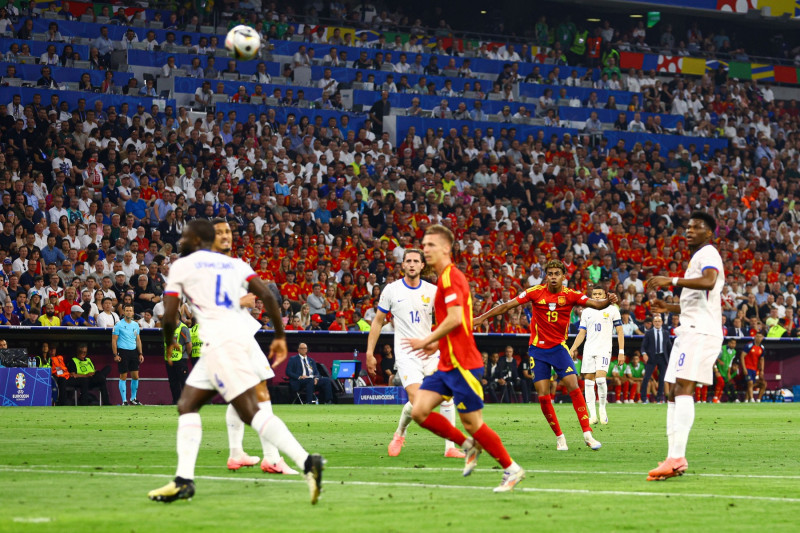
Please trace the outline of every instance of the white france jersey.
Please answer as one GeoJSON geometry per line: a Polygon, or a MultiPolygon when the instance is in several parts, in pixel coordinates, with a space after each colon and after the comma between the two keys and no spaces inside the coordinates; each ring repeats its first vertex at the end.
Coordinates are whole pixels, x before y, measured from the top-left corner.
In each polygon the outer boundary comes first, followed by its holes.
{"type": "Polygon", "coordinates": [[[725,280],[725,276],[721,256],[713,245],[708,244],[695,252],[692,256],[684,276],[690,279],[702,277],[705,270],[712,269],[717,271],[716,283],[710,291],[689,289],[685,287],[681,289],[680,302],[681,311],[680,318],[680,330],[689,331],[721,338],[723,337],[721,322],[721,295],[725,280]]]}
{"type": "Polygon", "coordinates": [[[409,287],[403,278],[386,286],[383,290],[379,300],[378,309],[385,313],[391,313],[393,317],[394,331],[394,348],[396,360],[413,356],[411,351],[401,345],[400,340],[410,338],[426,338],[431,332],[436,286],[422,280],[416,288],[409,287]]]}
{"type": "Polygon", "coordinates": [[[619,308],[615,305],[611,305],[605,309],[599,310],[586,307],[581,313],[580,328],[586,330],[586,340],[584,350],[584,355],[598,356],[610,355],[612,350],[612,337],[615,331],[615,326],[621,325],[621,318],[619,308]]]}
{"type": "Polygon", "coordinates": [[[177,296],[184,295],[192,307],[199,324],[199,332],[204,344],[210,342],[218,344],[228,340],[235,340],[240,343],[254,334],[252,322],[243,319],[239,300],[247,286],[250,279],[256,275],[250,266],[240,260],[218,253],[205,250],[200,250],[186,257],[180,258],[172,264],[165,294],[177,296]]]}

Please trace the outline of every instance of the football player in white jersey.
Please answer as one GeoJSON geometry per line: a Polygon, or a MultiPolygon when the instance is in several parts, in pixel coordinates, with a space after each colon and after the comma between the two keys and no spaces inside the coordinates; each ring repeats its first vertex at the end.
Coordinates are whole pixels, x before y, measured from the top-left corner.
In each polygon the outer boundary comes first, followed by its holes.
{"type": "Polygon", "coordinates": [[[710,215],[701,211],[694,211],[690,218],[686,235],[692,256],[683,278],[657,276],[648,280],[647,285],[649,290],[672,286],[681,287],[680,304],[668,304],[659,299],[652,301],[652,311],[657,312],[681,313],[681,317],[665,375],[665,381],[674,384],[670,389],[667,410],[667,432],[669,448],[667,458],[649,473],[647,480],[662,480],[683,474],[687,470],[686,447],[695,416],[694,401],[696,383],[708,385],[713,384],[713,367],[720,352],[723,340],[723,332],[721,326],[721,294],[725,279],[722,258],[712,242],[716,229],[716,220],[710,215]]]}
{"type": "MultiPolygon", "coordinates": [[[[402,409],[397,429],[388,447],[389,456],[398,456],[404,444],[407,427],[412,420],[411,414],[414,398],[425,376],[432,374],[437,369],[439,353],[422,358],[400,342],[404,339],[427,337],[431,331],[433,312],[433,303],[436,292],[436,286],[421,279],[421,274],[426,265],[421,250],[409,248],[404,251],[402,266],[404,277],[384,287],[380,297],[377,311],[370,330],[366,355],[367,371],[374,376],[376,369],[376,361],[374,351],[387,315],[391,312],[394,329],[394,348],[397,372],[408,395],[409,400],[402,409]]],[[[441,404],[440,412],[455,426],[455,408],[451,399],[441,404]]],[[[446,441],[445,457],[464,458],[465,454],[450,441],[446,441]]]]}
{"type": "MultiPolygon", "coordinates": [[[[244,424],[231,403],[226,412],[226,421],[229,443],[229,457],[227,461],[227,467],[231,470],[237,470],[244,466],[249,467],[259,463],[259,457],[246,454],[243,449],[244,424]]],[[[254,369],[261,381],[256,387],[256,391],[260,408],[272,414],[272,405],[266,382],[275,375],[270,365],[269,361],[263,353],[255,337],[252,338],[250,355],[254,369]]],[[[270,473],[294,475],[299,473],[287,464],[273,445],[268,443],[262,446],[266,455],[260,465],[263,472],[270,473]]],[[[212,221],[215,232],[215,240],[210,250],[230,256],[232,247],[232,234],[230,226],[226,219],[217,218],[212,221]]],[[[246,308],[251,308],[255,306],[255,295],[242,289],[245,293],[240,299],[240,307],[239,311],[242,316],[242,320],[251,322],[256,332],[261,328],[261,324],[252,317],[246,308]]]]}
{"type": "Polygon", "coordinates": [[[171,351],[174,347],[174,332],[178,324],[180,299],[183,294],[191,304],[194,316],[200,325],[202,356],[195,365],[178,402],[179,415],[177,437],[178,463],[175,479],[164,486],[149,492],[148,497],[155,501],[169,502],[179,499],[190,499],[195,492],[193,477],[202,435],[200,408],[218,393],[228,402],[233,404],[240,418],[256,430],[262,442],[270,443],[293,459],[303,470],[309,488],[312,505],[317,502],[321,488],[323,461],[321,456],[308,454],[297,441],[280,418],[259,407],[255,388],[261,380],[252,364],[250,342],[254,333],[252,324],[241,319],[239,300],[245,289],[260,298],[275,327],[274,339],[270,348],[270,357],[278,364],[287,358],[287,346],[277,303],[272,293],[245,262],[209,250],[215,239],[214,227],[209,220],[197,219],[186,224],[179,246],[183,257],[171,265],[169,278],[164,293],[165,312],[162,321],[164,338],[171,351]]]}
{"type": "MultiPolygon", "coordinates": [[[[599,402],[599,420],[601,424],[609,424],[606,410],[608,387],[606,378],[611,360],[613,330],[616,330],[619,345],[618,358],[618,365],[624,365],[625,361],[624,348],[624,335],[619,308],[614,304],[605,309],[598,310],[587,307],[582,311],[578,335],[576,337],[570,350],[573,360],[577,355],[580,346],[586,338],[581,369],[585,382],[585,397],[590,416],[590,425],[598,422],[597,410],[595,404],[595,382],[597,385],[597,395],[599,402]]],[[[607,297],[605,289],[600,285],[595,285],[592,290],[591,297],[596,300],[602,300],[607,297]]]]}

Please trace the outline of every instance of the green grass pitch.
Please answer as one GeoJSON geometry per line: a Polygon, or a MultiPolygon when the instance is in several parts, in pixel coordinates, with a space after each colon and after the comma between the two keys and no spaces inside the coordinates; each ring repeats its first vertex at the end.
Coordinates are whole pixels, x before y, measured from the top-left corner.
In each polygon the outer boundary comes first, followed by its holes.
{"type": "MultiPolygon", "coordinates": [[[[85,532],[318,531],[354,532],[487,531],[736,531],[796,530],[800,508],[800,460],[797,452],[800,417],[800,404],[699,405],[688,451],[689,474],[662,482],[645,482],[646,472],[665,456],[664,405],[610,405],[610,424],[595,431],[604,448],[595,453],[584,446],[572,406],[557,405],[557,413],[571,449],[557,453],[554,438],[536,405],[488,405],[484,419],[499,433],[512,456],[529,472],[526,480],[511,494],[493,494],[502,474],[492,459],[483,453],[477,470],[468,478],[461,477],[462,460],[443,458],[444,442],[413,424],[400,457],[388,458],[386,450],[399,414],[399,406],[276,406],[275,410],[308,450],[321,453],[327,458],[322,499],[316,506],[309,505],[306,485],[300,478],[262,474],[259,468],[227,472],[227,440],[222,405],[202,409],[204,435],[197,468],[197,492],[193,500],[165,504],[148,501],[146,492],[165,483],[174,475],[176,413],[173,407],[0,408],[0,532],[85,532]]],[[[252,454],[262,455],[254,432],[248,428],[244,447],[252,454]]]]}

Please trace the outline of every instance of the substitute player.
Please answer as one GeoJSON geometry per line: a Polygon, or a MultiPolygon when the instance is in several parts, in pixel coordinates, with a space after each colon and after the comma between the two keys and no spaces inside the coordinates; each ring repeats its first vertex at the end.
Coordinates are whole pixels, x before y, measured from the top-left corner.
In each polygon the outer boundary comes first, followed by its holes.
{"type": "Polygon", "coordinates": [[[747,352],[743,353],[741,359],[742,370],[746,380],[747,388],[745,402],[760,402],[766,389],[766,382],[763,377],[765,360],[764,357],[764,350],[762,344],[764,337],[763,333],[757,332],[754,337],[753,343],[748,346],[747,352]],[[759,389],[758,395],[754,397],[754,389],[757,385],[759,389]]]}
{"type": "MultiPolygon", "coordinates": [[[[366,359],[367,369],[370,375],[375,375],[377,363],[373,353],[387,314],[391,313],[394,327],[394,349],[397,372],[408,395],[409,400],[402,409],[397,429],[388,447],[388,455],[394,457],[399,455],[404,444],[407,428],[412,419],[411,414],[416,393],[425,376],[432,374],[438,366],[439,356],[438,352],[430,356],[420,356],[404,346],[401,341],[408,338],[420,338],[428,335],[431,330],[434,300],[437,287],[421,279],[421,272],[426,267],[422,251],[409,248],[404,251],[402,266],[404,277],[387,285],[382,291],[375,317],[372,322],[367,344],[366,359]]],[[[451,399],[440,404],[440,413],[446,417],[450,424],[455,425],[455,408],[451,399]]],[[[447,440],[445,446],[445,457],[464,458],[464,453],[456,447],[452,441],[447,440]]]]}
{"type": "Polygon", "coordinates": [[[260,298],[275,328],[270,354],[277,364],[286,359],[286,343],[278,306],[271,292],[246,263],[209,250],[215,239],[214,227],[209,220],[197,219],[187,223],[179,244],[183,257],[171,265],[168,283],[164,293],[165,312],[162,320],[164,341],[172,345],[179,318],[180,295],[184,295],[191,302],[203,344],[201,357],[191,372],[178,404],[179,417],[177,437],[178,465],[175,479],[166,485],[150,492],[148,496],[151,500],[165,502],[191,498],[195,491],[193,477],[202,435],[199,409],[218,393],[235,407],[240,418],[256,430],[262,441],[271,443],[289,456],[302,468],[309,487],[312,505],[317,502],[321,486],[323,460],[321,456],[308,454],[291,434],[282,420],[259,407],[255,387],[260,381],[250,360],[250,340],[253,336],[252,325],[240,319],[238,296],[245,288],[260,298]]]}
{"type": "MultiPolygon", "coordinates": [[[[618,356],[619,365],[625,365],[624,344],[624,335],[619,308],[613,305],[603,310],[597,310],[589,308],[582,310],[579,331],[570,350],[573,358],[577,357],[578,349],[586,338],[586,345],[584,349],[582,371],[585,382],[585,398],[590,416],[590,424],[596,424],[598,420],[598,415],[595,404],[595,382],[597,386],[597,395],[599,402],[599,420],[601,424],[609,424],[606,409],[608,391],[607,376],[611,360],[613,330],[616,330],[619,345],[618,356]]],[[[599,285],[595,285],[592,290],[592,300],[605,300],[607,296],[605,289],[599,285]]]]}
{"type": "Polygon", "coordinates": [[[694,211],[689,220],[686,236],[692,256],[683,278],[658,276],[648,279],[647,286],[649,290],[667,287],[682,287],[679,304],[668,304],[658,298],[650,304],[654,312],[681,314],[664,381],[675,385],[670,387],[667,411],[667,432],[669,449],[666,460],[649,472],[648,481],[658,481],[681,475],[687,470],[686,449],[695,414],[694,393],[697,383],[709,385],[713,382],[713,367],[722,346],[723,334],[721,326],[721,293],[725,278],[722,260],[718,251],[711,243],[716,227],[716,222],[712,216],[702,211],[694,211]]]}
{"type": "Polygon", "coordinates": [[[638,351],[635,351],[632,360],[630,364],[626,365],[625,372],[630,384],[629,398],[628,403],[642,403],[640,390],[646,368],[645,363],[641,361],[638,351]]]}
{"type": "Polygon", "coordinates": [[[599,450],[602,445],[593,436],[586,405],[566,343],[570,316],[573,308],[578,305],[598,310],[602,310],[617,302],[617,296],[612,294],[604,300],[594,300],[583,294],[564,287],[566,268],[560,260],[551,260],[546,265],[546,285],[536,285],[525,290],[514,299],[494,307],[476,319],[476,326],[493,317],[505,313],[528,302],[532,304],[531,332],[529,354],[533,363],[534,385],[539,396],[540,407],[557,438],[557,450],[568,450],[566,439],[561,430],[553,406],[549,387],[552,368],[556,371],[557,377],[566,385],[583,432],[585,444],[594,450],[599,450]]]}
{"type": "MultiPolygon", "coordinates": [[[[226,413],[226,421],[229,443],[229,457],[227,461],[227,468],[233,471],[258,464],[260,457],[247,455],[243,449],[243,443],[245,427],[232,404],[229,404],[226,413]]],[[[272,414],[272,405],[266,382],[275,376],[267,358],[263,353],[256,339],[252,337],[250,345],[250,354],[251,362],[256,373],[260,379],[260,383],[256,387],[256,391],[260,408],[272,414]]],[[[265,455],[261,465],[262,472],[270,473],[294,475],[299,473],[287,464],[273,445],[268,443],[263,446],[265,455]]],[[[232,247],[232,231],[227,220],[220,218],[214,218],[212,222],[215,232],[215,240],[210,250],[230,256],[232,247]]],[[[238,311],[243,321],[251,323],[254,333],[261,329],[261,324],[245,309],[255,307],[255,296],[242,289],[243,294],[239,300],[240,304],[238,311]]]]}
{"type": "Polygon", "coordinates": [[[483,389],[480,381],[483,374],[484,365],[472,333],[472,297],[466,277],[452,264],[451,255],[454,234],[444,226],[437,224],[427,228],[422,242],[426,262],[434,268],[438,276],[434,305],[437,328],[424,338],[403,339],[402,343],[407,349],[432,355],[438,350],[440,354],[438,368],[432,375],[425,377],[416,395],[411,416],[420,426],[463,447],[466,454],[463,476],[468,476],[475,468],[481,449],[486,450],[505,469],[502,481],[494,492],[510,492],[525,476],[524,470],[511,459],[500,438],[482,419],[483,389]],[[451,398],[455,401],[463,426],[472,437],[466,437],[442,415],[431,411],[445,400],[451,398]]]}
{"type": "Polygon", "coordinates": [[[729,401],[738,400],[734,381],[739,369],[735,364],[738,352],[736,348],[737,342],[736,338],[732,338],[727,341],[726,346],[723,346],[714,367],[715,387],[712,403],[720,403],[724,391],[727,385],[729,401]]]}

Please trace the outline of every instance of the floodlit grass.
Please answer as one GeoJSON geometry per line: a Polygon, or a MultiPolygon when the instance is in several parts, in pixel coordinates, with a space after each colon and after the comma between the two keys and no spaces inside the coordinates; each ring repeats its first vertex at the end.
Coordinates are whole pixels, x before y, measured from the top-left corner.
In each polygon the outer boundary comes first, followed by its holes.
{"type": "MultiPolygon", "coordinates": [[[[513,458],[529,472],[526,480],[511,494],[494,494],[491,489],[500,482],[501,473],[492,459],[482,454],[478,469],[468,479],[461,476],[462,461],[443,458],[444,441],[412,424],[401,456],[389,459],[385,450],[396,424],[400,406],[276,406],[275,410],[309,451],[321,453],[327,458],[322,499],[317,506],[309,505],[306,484],[298,477],[266,475],[257,468],[231,473],[226,470],[227,446],[223,406],[210,406],[203,409],[204,437],[198,462],[195,499],[166,505],[147,500],[146,492],[165,483],[174,476],[176,411],[170,407],[2,408],[0,416],[0,531],[106,532],[235,531],[468,531],[701,531],[765,531],[772,527],[796,529],[800,507],[800,461],[797,453],[800,404],[697,405],[697,417],[688,448],[689,474],[662,482],[645,482],[646,472],[666,456],[665,405],[612,405],[609,409],[610,424],[595,431],[604,448],[596,453],[584,446],[574,412],[569,404],[555,407],[571,450],[557,453],[554,438],[537,405],[488,405],[484,418],[499,433],[513,458]]],[[[244,442],[248,453],[261,455],[256,433],[249,429],[244,442]]]]}

